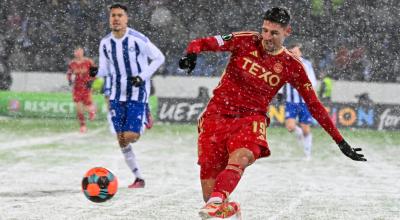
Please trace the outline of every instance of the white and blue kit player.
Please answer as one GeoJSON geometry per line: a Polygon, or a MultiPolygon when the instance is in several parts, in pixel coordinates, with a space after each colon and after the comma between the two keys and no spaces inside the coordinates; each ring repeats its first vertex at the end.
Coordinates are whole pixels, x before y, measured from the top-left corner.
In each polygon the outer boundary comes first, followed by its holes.
{"type": "Polygon", "coordinates": [[[127,6],[117,3],[110,6],[110,25],[112,32],[101,40],[99,48],[99,66],[97,72],[97,77],[108,77],[110,85],[109,94],[109,107],[112,123],[116,133],[119,143],[127,164],[134,174],[136,178],[133,184],[129,185],[129,188],[144,188],[144,181],[138,165],[132,147],[132,143],[136,142],[144,131],[146,118],[146,110],[150,92],[150,78],[164,62],[165,58],[161,51],[145,36],[141,33],[126,26],[128,22],[127,6]]]}
{"type": "MultiPolygon", "coordinates": [[[[298,140],[304,148],[304,153],[307,160],[311,159],[312,141],[311,124],[313,119],[303,99],[299,94],[295,88],[288,84],[287,84],[280,90],[286,94],[285,111],[285,125],[289,132],[293,132],[296,136],[298,140]],[[298,126],[295,119],[298,119],[299,124],[298,126]]],[[[307,74],[311,82],[313,87],[316,88],[317,81],[314,70],[310,61],[302,57],[301,48],[301,44],[296,43],[288,47],[288,48],[292,53],[298,57],[304,66],[307,74]]]]}

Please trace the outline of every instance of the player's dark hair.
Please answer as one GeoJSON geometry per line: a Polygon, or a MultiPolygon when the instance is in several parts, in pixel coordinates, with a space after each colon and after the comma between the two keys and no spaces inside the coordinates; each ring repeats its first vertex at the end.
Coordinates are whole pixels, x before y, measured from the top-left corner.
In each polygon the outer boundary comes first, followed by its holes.
{"type": "Polygon", "coordinates": [[[84,47],[81,45],[76,45],[74,48],[74,50],[80,49],[80,48],[84,50],[84,47]]]}
{"type": "Polygon", "coordinates": [[[108,7],[110,11],[111,10],[117,8],[121,9],[125,11],[125,13],[128,13],[128,9],[127,6],[121,3],[115,3],[113,4],[112,4],[108,7]]]}
{"type": "Polygon", "coordinates": [[[275,7],[270,9],[269,9],[265,12],[264,16],[264,20],[267,20],[276,23],[280,24],[281,26],[285,26],[289,25],[291,17],[289,12],[286,8],[280,7],[275,7]]]}

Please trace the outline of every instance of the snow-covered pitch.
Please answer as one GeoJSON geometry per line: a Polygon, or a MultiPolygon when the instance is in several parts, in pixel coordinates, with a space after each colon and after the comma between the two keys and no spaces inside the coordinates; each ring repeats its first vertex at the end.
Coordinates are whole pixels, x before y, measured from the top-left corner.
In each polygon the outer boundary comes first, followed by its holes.
{"type": "MultiPolygon", "coordinates": [[[[175,219],[189,220],[198,218],[197,212],[203,204],[199,180],[199,168],[197,164],[196,129],[194,125],[157,125],[146,133],[138,143],[133,146],[146,179],[146,189],[128,189],[127,185],[133,181],[133,176],[126,165],[114,137],[109,133],[105,122],[90,123],[88,133],[83,135],[78,133],[77,121],[71,120],[54,120],[1,118],[0,126],[0,219],[175,219]],[[107,202],[100,204],[93,203],[85,198],[81,190],[81,179],[85,172],[93,166],[103,166],[112,170],[119,179],[119,189],[114,198],[107,202]]],[[[357,130],[341,130],[350,144],[362,148],[368,162],[355,162],[344,156],[327,134],[319,128],[313,129],[314,139],[313,157],[311,161],[304,161],[302,150],[292,135],[282,128],[268,128],[268,139],[272,154],[269,158],[259,160],[247,169],[240,183],[232,195],[232,199],[241,203],[243,220],[266,219],[400,219],[400,132],[384,132],[357,130]]]]}

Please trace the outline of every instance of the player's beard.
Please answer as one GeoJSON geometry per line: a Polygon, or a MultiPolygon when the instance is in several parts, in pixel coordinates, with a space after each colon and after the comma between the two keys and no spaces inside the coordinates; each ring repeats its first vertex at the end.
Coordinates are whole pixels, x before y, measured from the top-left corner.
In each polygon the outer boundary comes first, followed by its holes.
{"type": "Polygon", "coordinates": [[[112,25],[111,28],[111,29],[113,32],[117,32],[123,29],[120,25],[114,25],[116,26],[112,25]]]}
{"type": "Polygon", "coordinates": [[[264,50],[268,52],[273,52],[277,49],[276,48],[272,41],[270,41],[264,40],[263,43],[264,50]]]}
{"type": "Polygon", "coordinates": [[[126,28],[126,27],[119,25],[117,26],[111,26],[111,28],[112,32],[116,34],[117,33],[121,33],[121,34],[125,32],[126,28]]]}
{"type": "Polygon", "coordinates": [[[281,46],[279,47],[275,45],[272,41],[268,40],[264,40],[263,43],[263,47],[266,52],[270,53],[274,53],[280,49],[281,49],[281,46]]]}
{"type": "Polygon", "coordinates": [[[125,25],[124,22],[115,22],[115,24],[111,24],[110,26],[112,31],[118,32],[121,31],[125,30],[127,27],[126,23],[125,25]]]}

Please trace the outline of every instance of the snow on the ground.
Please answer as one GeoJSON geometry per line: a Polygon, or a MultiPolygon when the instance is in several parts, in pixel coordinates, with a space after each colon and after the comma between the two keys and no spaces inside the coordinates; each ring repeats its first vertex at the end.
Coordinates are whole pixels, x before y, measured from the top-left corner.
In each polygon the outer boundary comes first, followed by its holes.
{"type": "MultiPolygon", "coordinates": [[[[56,134],[43,136],[26,136],[19,140],[4,139],[0,144],[0,219],[164,219],[199,219],[197,212],[203,204],[199,180],[199,168],[197,164],[196,134],[191,132],[180,133],[149,131],[134,147],[146,180],[146,188],[133,190],[126,187],[133,181],[133,176],[128,169],[114,138],[105,128],[93,130],[84,135],[76,133],[56,134]],[[95,166],[103,166],[112,170],[119,179],[119,190],[112,200],[101,204],[93,203],[86,199],[81,191],[81,178],[88,169],[95,166]]],[[[369,160],[365,163],[355,162],[343,156],[332,141],[318,141],[318,136],[311,161],[302,160],[302,151],[290,134],[284,132],[283,135],[269,135],[272,154],[270,158],[260,160],[247,169],[236,190],[232,195],[232,199],[241,203],[243,220],[264,219],[400,219],[400,164],[395,160],[400,152],[400,146],[393,146],[380,149],[360,138],[354,141],[363,147],[364,153],[369,160]]],[[[8,134],[3,132],[0,137],[4,137],[8,134]]]]}

